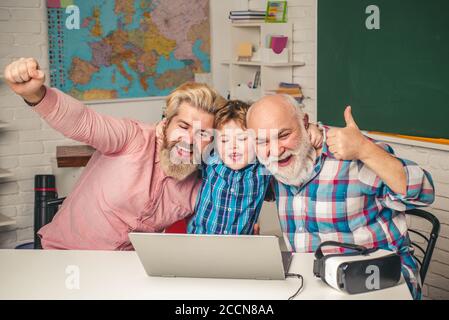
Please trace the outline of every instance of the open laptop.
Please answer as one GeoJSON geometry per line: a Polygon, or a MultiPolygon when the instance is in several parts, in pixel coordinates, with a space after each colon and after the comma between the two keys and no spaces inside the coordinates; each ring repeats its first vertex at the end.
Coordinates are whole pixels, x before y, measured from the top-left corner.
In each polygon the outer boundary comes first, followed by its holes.
{"type": "Polygon", "coordinates": [[[129,237],[147,274],[151,276],[180,277],[215,278],[255,279],[274,280],[283,280],[289,268],[292,256],[290,252],[281,252],[277,236],[235,235],[206,235],[184,234],[148,233],[129,233],[129,237]]]}
{"type": "Polygon", "coordinates": [[[289,251],[285,241],[276,204],[276,202],[264,202],[261,211],[258,222],[259,223],[260,231],[259,230],[260,235],[272,235],[278,237],[281,251],[289,251]]]}

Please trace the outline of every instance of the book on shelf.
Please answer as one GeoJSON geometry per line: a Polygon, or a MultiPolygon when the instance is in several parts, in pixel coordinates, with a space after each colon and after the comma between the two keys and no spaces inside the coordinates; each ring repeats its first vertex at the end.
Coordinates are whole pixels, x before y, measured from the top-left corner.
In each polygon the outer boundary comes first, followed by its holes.
{"type": "Polygon", "coordinates": [[[230,21],[234,24],[251,24],[262,23],[265,21],[262,19],[233,19],[230,21]]]}
{"type": "Polygon", "coordinates": [[[243,15],[235,16],[229,15],[229,19],[233,20],[238,19],[251,19],[264,20],[264,16],[259,16],[243,15]]]}
{"type": "Polygon", "coordinates": [[[242,15],[251,16],[249,15],[256,16],[265,16],[267,12],[263,11],[246,10],[241,11],[237,10],[238,11],[230,11],[230,15],[235,16],[242,15]]]}
{"type": "Polygon", "coordinates": [[[230,20],[233,21],[247,20],[254,21],[258,21],[263,22],[264,20],[264,18],[262,17],[257,17],[245,16],[241,16],[239,17],[229,17],[230,20]]]}
{"type": "Polygon", "coordinates": [[[266,93],[269,94],[286,94],[294,98],[298,103],[302,103],[304,96],[300,85],[296,83],[292,83],[280,82],[278,88],[277,88],[273,90],[267,90],[266,93]]]}
{"type": "Polygon", "coordinates": [[[254,78],[252,82],[252,88],[257,88],[259,87],[261,83],[260,74],[260,70],[259,70],[255,73],[254,78]]]}
{"type": "Polygon", "coordinates": [[[292,94],[296,94],[301,92],[301,89],[299,88],[279,88],[275,90],[277,91],[275,92],[279,93],[292,94]]]}
{"type": "Polygon", "coordinates": [[[255,11],[249,10],[247,11],[230,11],[229,15],[229,19],[233,21],[238,20],[260,20],[261,22],[265,20],[265,11],[255,11]]]}
{"type": "Polygon", "coordinates": [[[299,84],[295,83],[280,82],[279,85],[279,87],[284,88],[301,88],[299,84]]]}
{"type": "Polygon", "coordinates": [[[264,21],[264,18],[262,17],[247,16],[243,16],[233,17],[229,16],[229,19],[232,20],[259,20],[264,21]]]}

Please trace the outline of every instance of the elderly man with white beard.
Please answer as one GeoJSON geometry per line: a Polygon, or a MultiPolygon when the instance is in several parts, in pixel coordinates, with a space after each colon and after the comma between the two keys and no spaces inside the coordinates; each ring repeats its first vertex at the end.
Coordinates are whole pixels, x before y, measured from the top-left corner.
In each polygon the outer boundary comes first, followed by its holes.
{"type": "Polygon", "coordinates": [[[414,299],[421,299],[421,285],[416,261],[411,252],[404,211],[432,203],[434,199],[434,189],[431,175],[410,161],[395,157],[392,148],[365,137],[358,128],[351,114],[351,108],[347,107],[344,114],[347,127],[333,129],[323,126],[324,138],[322,147],[318,149],[313,148],[306,132],[308,118],[293,98],[283,95],[274,95],[262,98],[251,107],[247,116],[247,126],[256,132],[257,157],[276,178],[275,188],[276,198],[281,224],[287,244],[292,251],[301,252],[314,252],[321,243],[329,240],[360,245],[370,248],[381,248],[397,252],[401,258],[403,275],[414,299]]]}

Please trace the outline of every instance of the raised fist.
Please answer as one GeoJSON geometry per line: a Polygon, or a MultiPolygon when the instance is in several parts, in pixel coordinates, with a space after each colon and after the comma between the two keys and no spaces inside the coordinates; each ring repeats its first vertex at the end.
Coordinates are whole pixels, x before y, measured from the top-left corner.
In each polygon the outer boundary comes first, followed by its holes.
{"type": "Polygon", "coordinates": [[[4,74],[6,82],[15,93],[21,96],[27,101],[33,103],[39,102],[43,97],[45,93],[45,89],[43,85],[45,81],[45,73],[39,69],[39,63],[33,58],[21,58],[6,66],[4,74]]]}

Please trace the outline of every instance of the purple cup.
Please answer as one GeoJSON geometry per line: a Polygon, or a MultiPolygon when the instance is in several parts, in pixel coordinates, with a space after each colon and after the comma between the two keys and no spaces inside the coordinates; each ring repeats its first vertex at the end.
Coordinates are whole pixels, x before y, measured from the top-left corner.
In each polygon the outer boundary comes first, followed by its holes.
{"type": "Polygon", "coordinates": [[[271,43],[271,47],[273,51],[277,54],[283,53],[282,52],[285,47],[286,49],[288,38],[287,36],[272,36],[271,43]]]}

